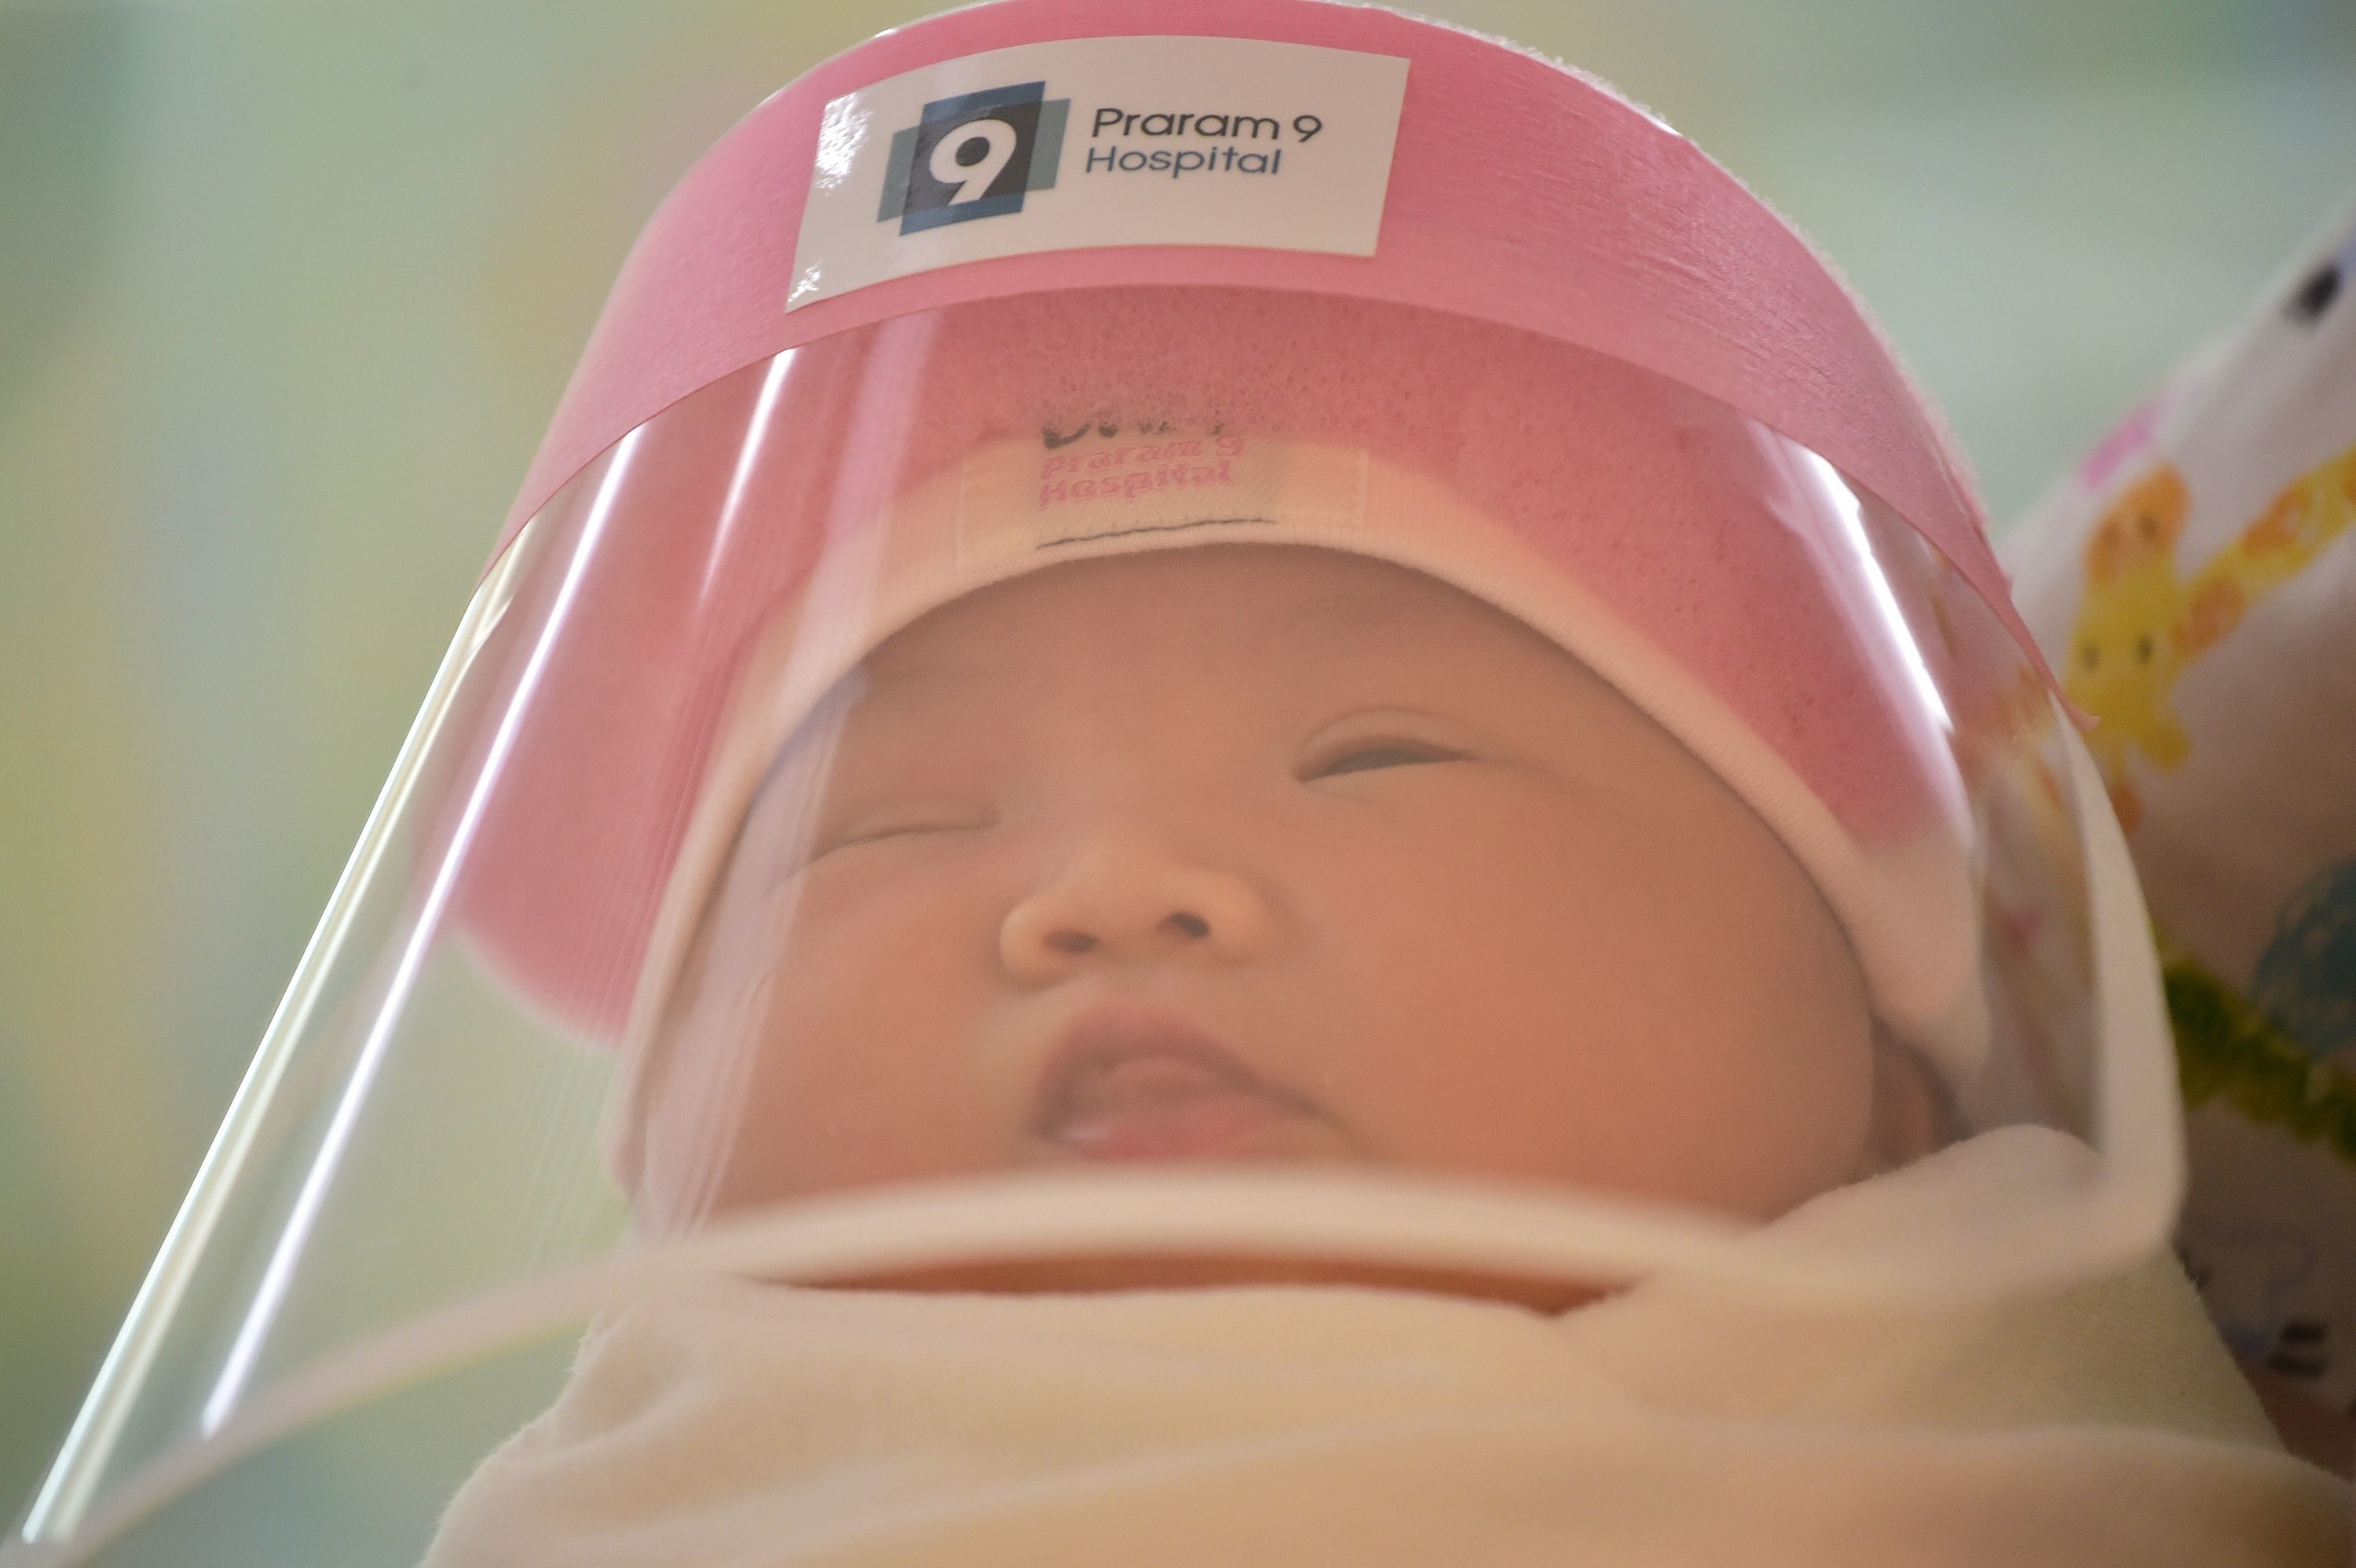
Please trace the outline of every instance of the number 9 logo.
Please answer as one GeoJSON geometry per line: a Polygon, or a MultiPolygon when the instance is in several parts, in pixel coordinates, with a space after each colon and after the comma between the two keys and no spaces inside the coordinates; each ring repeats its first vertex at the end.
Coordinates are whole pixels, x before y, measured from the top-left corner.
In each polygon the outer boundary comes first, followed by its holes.
{"type": "Polygon", "coordinates": [[[916,123],[893,133],[877,212],[878,221],[897,220],[904,235],[947,224],[1021,212],[1027,193],[1054,187],[1070,100],[1044,98],[1044,82],[1032,81],[937,100],[925,105],[916,123]]]}
{"type": "Polygon", "coordinates": [[[959,127],[939,141],[927,160],[927,173],[943,185],[959,187],[948,199],[951,205],[960,205],[980,199],[1015,154],[1019,139],[1016,129],[1001,119],[976,119],[959,127]]]}

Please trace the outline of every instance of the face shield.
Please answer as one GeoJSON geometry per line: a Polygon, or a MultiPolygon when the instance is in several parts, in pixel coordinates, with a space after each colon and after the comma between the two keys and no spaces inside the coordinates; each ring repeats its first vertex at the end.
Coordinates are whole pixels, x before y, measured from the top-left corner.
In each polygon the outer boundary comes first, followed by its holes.
{"type": "MultiPolygon", "coordinates": [[[[1860,315],[1795,238],[1662,125],[1555,67],[1434,27],[1323,6],[1252,7],[1233,37],[1029,41],[1024,4],[949,16],[856,50],[772,101],[692,174],[636,252],[505,539],[206,1166],[9,1559],[70,1561],[231,1461],[465,1362],[532,1345],[683,1279],[1028,1293],[1320,1281],[1457,1292],[1560,1309],[1671,1267],[1785,1297],[1849,1301],[2006,1290],[2114,1268],[2165,1236],[2178,1179],[2172,1081],[2142,912],[2098,780],[2013,619],[1937,434],[1860,315]],[[1755,1242],[1817,1195],[2023,1128],[2043,1139],[2005,1195],[1897,1235],[1755,1242]],[[1534,92],[1568,133],[1649,155],[1533,204],[1508,165],[1468,165],[1427,97],[1534,92]],[[1283,112],[1138,112],[1155,71],[1259,93],[1283,112]],[[1215,244],[1172,235],[1154,201],[1228,203],[1215,244]],[[1278,151],[1327,205],[1307,216],[1215,183],[1287,190],[1278,151]],[[743,214],[798,217],[792,253],[743,214]]],[[[509,1404],[414,1419],[459,1447],[547,1403],[562,1360],[522,1356],[509,1404]]],[[[320,1465],[371,1463],[354,1436],[320,1465]]]]}

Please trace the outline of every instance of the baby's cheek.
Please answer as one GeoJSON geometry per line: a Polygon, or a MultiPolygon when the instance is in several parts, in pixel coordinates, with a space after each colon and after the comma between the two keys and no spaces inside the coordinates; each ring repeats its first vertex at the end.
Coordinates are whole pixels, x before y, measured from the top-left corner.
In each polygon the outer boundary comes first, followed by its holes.
{"type": "Polygon", "coordinates": [[[1589,857],[1547,845],[1493,801],[1433,824],[1409,825],[1334,867],[1316,921],[1339,996],[1336,1013],[1354,1021],[1332,1040],[1333,1092],[1378,1154],[1408,1164],[1624,1184],[1641,1173],[1648,1140],[1633,1130],[1640,1105],[1674,1089],[1676,1074],[1653,1046],[1665,1006],[1650,944],[1590,891],[1606,876],[1589,857]]]}
{"type": "Polygon", "coordinates": [[[1330,871],[1323,923],[1359,1023],[1334,1045],[1336,1095],[1377,1155],[1402,1162],[1691,1201],[1747,1214],[1774,1213],[1837,1182],[1856,1160],[1871,1081],[1864,1010],[1839,939],[1795,869],[1780,881],[1730,825],[1704,822],[1674,835],[1635,816],[1613,825],[1501,788],[1477,810],[1403,821],[1330,871]],[[1722,855],[1688,835],[1728,834],[1722,855]]]}
{"type": "Polygon", "coordinates": [[[808,901],[776,964],[756,1054],[745,1085],[744,1131],[734,1162],[747,1200],[756,1200],[974,1171],[1004,1162],[1004,1139],[990,1107],[973,1048],[975,1022],[991,982],[984,946],[974,936],[978,915],[948,889],[923,898],[815,896],[808,901]]]}

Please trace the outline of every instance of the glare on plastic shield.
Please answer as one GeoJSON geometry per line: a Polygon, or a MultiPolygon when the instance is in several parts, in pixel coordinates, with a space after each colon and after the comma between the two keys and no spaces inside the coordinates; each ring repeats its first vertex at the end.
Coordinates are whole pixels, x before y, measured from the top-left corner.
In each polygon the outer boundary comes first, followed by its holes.
{"type": "Polygon", "coordinates": [[[1966,490],[1871,330],[1796,239],[1659,123],[1547,64],[1422,23],[1312,4],[1200,8],[1189,39],[1119,37],[1144,11],[1098,5],[1104,37],[1036,44],[1065,9],[1041,0],[951,15],[853,51],[767,103],[691,175],[635,254],[519,508],[253,1068],[7,1561],[74,1561],[209,1477],[166,1518],[236,1534],[201,1499],[273,1461],[327,1498],[376,1490],[393,1561],[413,1560],[474,1460],[557,1394],[578,1325],[698,1280],[1001,1296],[1303,1282],[1438,1293],[1563,1311],[1670,1268],[1794,1299],[1894,1299],[2005,1290],[2110,1268],[2163,1235],[2176,1189],[2172,1090],[2140,907],[2099,787],[1999,595],[1966,490]],[[1539,210],[1480,115],[1500,81],[1537,97],[1564,133],[1654,155],[1596,160],[1539,210]],[[1894,1233],[1808,1221],[1823,1194],[1997,1159],[2005,1174],[1894,1233]],[[1752,258],[1739,282],[1663,249],[1713,223],[1752,258]],[[1213,243],[1155,229],[1168,200],[1204,204],[1213,243]],[[1685,216],[1638,236],[1605,231],[1647,202],[1685,216]],[[726,216],[781,212],[794,249],[726,216]]]}

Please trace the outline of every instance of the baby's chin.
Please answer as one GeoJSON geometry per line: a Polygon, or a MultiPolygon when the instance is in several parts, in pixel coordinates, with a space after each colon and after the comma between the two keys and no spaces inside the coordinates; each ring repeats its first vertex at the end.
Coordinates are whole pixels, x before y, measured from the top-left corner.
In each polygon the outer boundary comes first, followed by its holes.
{"type": "Polygon", "coordinates": [[[1230,1256],[1116,1255],[993,1262],[859,1276],[827,1282],[826,1288],[883,1290],[936,1294],[1034,1295],[1041,1296],[1279,1286],[1364,1288],[1446,1296],[1516,1307],[1546,1315],[1558,1315],[1613,1293],[1614,1287],[1464,1271],[1326,1260],[1230,1256]]]}

